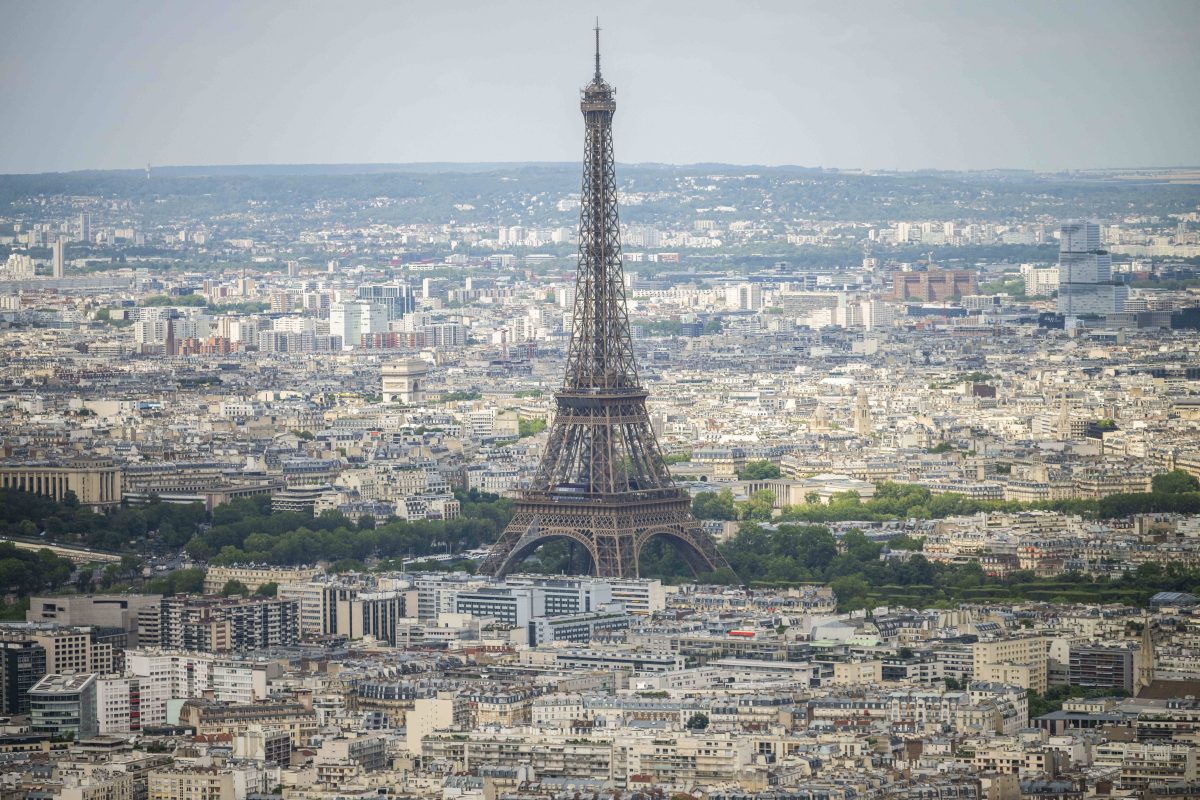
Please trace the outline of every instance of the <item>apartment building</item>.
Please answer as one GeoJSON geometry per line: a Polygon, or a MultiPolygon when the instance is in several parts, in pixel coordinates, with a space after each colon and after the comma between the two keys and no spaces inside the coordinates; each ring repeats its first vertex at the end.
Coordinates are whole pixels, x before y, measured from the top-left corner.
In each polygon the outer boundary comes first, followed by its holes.
{"type": "Polygon", "coordinates": [[[245,651],[295,644],[299,638],[299,610],[297,601],[271,597],[210,597],[176,596],[162,599],[157,605],[142,608],[138,616],[139,639],[147,645],[173,650],[210,653],[232,651],[245,651]]]}
{"type": "Polygon", "coordinates": [[[266,793],[271,789],[268,770],[254,766],[240,765],[236,767],[192,767],[182,766],[153,770],[146,776],[146,800],[245,800],[248,795],[266,793]]]}
{"type": "Polygon", "coordinates": [[[1046,641],[1039,636],[976,642],[973,646],[973,659],[972,672],[975,680],[1016,685],[1029,690],[1045,694],[1048,684],[1048,646],[1046,641]]]}
{"type": "Polygon", "coordinates": [[[294,747],[307,747],[317,731],[317,717],[311,707],[298,702],[263,702],[250,705],[241,705],[194,699],[186,701],[180,710],[179,724],[194,727],[199,735],[235,734],[258,728],[285,730],[290,734],[294,747]]]}
{"type": "Polygon", "coordinates": [[[237,581],[246,586],[250,591],[254,591],[264,584],[273,583],[280,585],[308,581],[323,574],[321,567],[283,567],[260,565],[235,565],[233,566],[210,566],[206,572],[203,590],[205,594],[215,594],[220,592],[229,581],[237,581]]]}

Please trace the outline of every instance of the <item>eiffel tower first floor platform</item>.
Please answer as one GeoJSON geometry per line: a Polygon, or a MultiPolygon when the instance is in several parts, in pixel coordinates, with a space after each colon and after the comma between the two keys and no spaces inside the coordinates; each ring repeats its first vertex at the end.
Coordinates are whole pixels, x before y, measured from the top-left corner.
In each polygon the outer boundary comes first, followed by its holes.
{"type": "Polygon", "coordinates": [[[514,516],[479,568],[479,573],[500,577],[512,571],[541,545],[554,540],[566,540],[581,546],[590,557],[593,574],[600,577],[639,578],[639,558],[643,548],[650,539],[664,536],[696,574],[728,568],[728,563],[718,551],[712,539],[692,516],[687,494],[675,488],[661,491],[590,497],[552,493],[528,495],[517,501],[514,516]]]}

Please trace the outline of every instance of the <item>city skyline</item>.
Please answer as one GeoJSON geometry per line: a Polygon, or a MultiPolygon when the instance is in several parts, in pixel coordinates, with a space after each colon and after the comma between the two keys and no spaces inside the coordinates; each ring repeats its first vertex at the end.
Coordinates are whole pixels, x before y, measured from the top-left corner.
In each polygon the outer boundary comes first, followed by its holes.
{"type": "Polygon", "coordinates": [[[0,103],[24,110],[30,123],[0,132],[0,173],[176,165],[576,161],[578,156],[567,107],[579,81],[563,79],[579,68],[595,11],[601,11],[612,80],[623,89],[619,162],[774,164],[891,170],[1009,168],[1042,170],[1193,165],[1200,162],[1189,134],[1200,124],[1200,91],[1186,78],[1200,67],[1190,36],[1200,25],[1200,9],[1191,4],[1162,2],[1139,7],[1116,3],[921,4],[907,7],[755,4],[732,14],[719,4],[610,5],[600,10],[577,4],[523,4],[520,9],[359,3],[347,14],[326,4],[189,7],[126,3],[78,7],[67,16],[37,5],[14,6],[8,19],[28,36],[14,37],[0,56],[0,103]]]}
{"type": "MultiPolygon", "coordinates": [[[[774,98],[791,73],[756,83],[733,71],[714,79],[718,55],[680,65],[691,81],[648,68],[637,43],[664,15],[657,4],[616,48],[571,35],[568,62],[522,44],[575,16],[573,6],[514,34],[526,10],[488,7],[463,28],[496,30],[494,54],[460,41],[458,73],[433,57],[447,24],[416,32],[401,61],[430,67],[407,81],[427,94],[360,111],[363,92],[392,96],[389,81],[362,82],[362,63],[327,71],[298,29],[338,30],[319,5],[291,13],[145,5],[101,7],[119,25],[135,7],[140,22],[105,68],[66,70],[95,107],[53,93],[43,152],[85,159],[161,141],[164,153],[276,143],[280,160],[298,143],[360,149],[362,131],[465,158],[521,145],[541,164],[189,168],[0,176],[0,746],[5,800],[1188,800],[1200,787],[1200,168],[1090,172],[871,173],[778,167],[615,165],[670,142],[679,158],[734,141],[764,152],[795,134],[733,82],[774,98]],[[172,96],[119,97],[112,64],[154,63],[172,96]],[[190,89],[195,45],[212,50],[211,91],[190,89]],[[177,63],[150,44],[166,17],[177,30],[177,63]],[[427,109],[405,129],[383,125],[398,107],[427,109]],[[120,118],[121,148],[85,136],[120,118]],[[281,48],[314,61],[320,82],[279,55],[281,48]],[[558,157],[558,118],[570,118],[570,149],[558,157]],[[490,84],[466,75],[494,55],[490,84]],[[773,138],[729,136],[740,125],[773,138]]],[[[1079,75],[1053,69],[1054,137],[1076,150],[1168,122],[1079,75]]],[[[920,104],[962,94],[896,73],[874,82],[914,120],[969,147],[992,142],[1038,158],[1040,144],[989,124],[1013,109],[987,95],[997,81],[1031,92],[986,47],[954,60],[991,65],[991,82],[977,80],[983,137],[920,113],[920,104]]],[[[953,6],[954,19],[1021,21],[1048,32],[1004,51],[1069,53],[1073,36],[1106,53],[1068,6],[953,6]]],[[[845,106],[791,91],[794,114],[852,134],[845,106]]],[[[929,8],[898,5],[868,21],[890,43],[929,8]]],[[[699,4],[655,58],[711,47],[688,27],[713,9],[699,4]]],[[[48,60],[69,55],[83,12],[55,28],[48,60]]],[[[746,17],[785,20],[778,7],[757,3],[720,33],[733,46],[746,17]]],[[[386,7],[428,22],[462,13],[386,7]]],[[[893,132],[874,125],[842,153],[893,132]]],[[[1173,54],[1130,26],[1126,40],[1173,54]]]]}

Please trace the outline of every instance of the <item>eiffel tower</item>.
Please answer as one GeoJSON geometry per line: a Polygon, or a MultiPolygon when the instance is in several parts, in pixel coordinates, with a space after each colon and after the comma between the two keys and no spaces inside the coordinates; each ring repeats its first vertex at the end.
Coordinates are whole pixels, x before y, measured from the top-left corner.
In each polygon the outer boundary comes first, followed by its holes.
{"type": "Polygon", "coordinates": [[[649,539],[664,536],[696,574],[729,566],[690,512],[689,495],[673,483],[658,446],[645,405],[647,393],[639,383],[627,315],[621,255],[611,122],[615,111],[614,90],[600,75],[599,26],[596,28],[595,78],[582,90],[581,108],[585,121],[585,151],[579,236],[579,252],[571,335],[563,387],[556,394],[556,412],[548,443],[532,485],[517,502],[514,517],[479,568],[481,574],[504,576],[541,545],[554,540],[567,540],[588,556],[593,574],[603,577],[638,578],[640,554],[649,539]]]}

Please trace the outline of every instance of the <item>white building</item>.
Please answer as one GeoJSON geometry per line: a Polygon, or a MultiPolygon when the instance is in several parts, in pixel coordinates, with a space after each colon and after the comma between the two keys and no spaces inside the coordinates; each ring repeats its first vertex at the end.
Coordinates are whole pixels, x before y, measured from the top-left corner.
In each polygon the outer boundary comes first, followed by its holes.
{"type": "Polygon", "coordinates": [[[725,307],[735,310],[760,310],[763,304],[762,290],[760,285],[752,283],[743,283],[725,288],[725,307]]]}
{"type": "Polygon", "coordinates": [[[1039,266],[1031,264],[1022,264],[1020,269],[1024,284],[1024,293],[1029,297],[1042,296],[1047,296],[1059,290],[1059,268],[1055,266],[1039,266]]]}
{"type": "Polygon", "coordinates": [[[362,336],[377,333],[382,333],[388,331],[387,307],[381,304],[358,301],[349,301],[333,304],[330,309],[330,336],[341,336],[344,349],[352,349],[359,345],[362,336]]]}
{"type": "MultiPolygon", "coordinates": [[[[126,733],[131,732],[131,689],[138,686],[138,680],[127,677],[111,675],[97,678],[95,696],[98,731],[99,735],[126,733]]],[[[141,724],[139,715],[138,727],[141,724]]]]}

